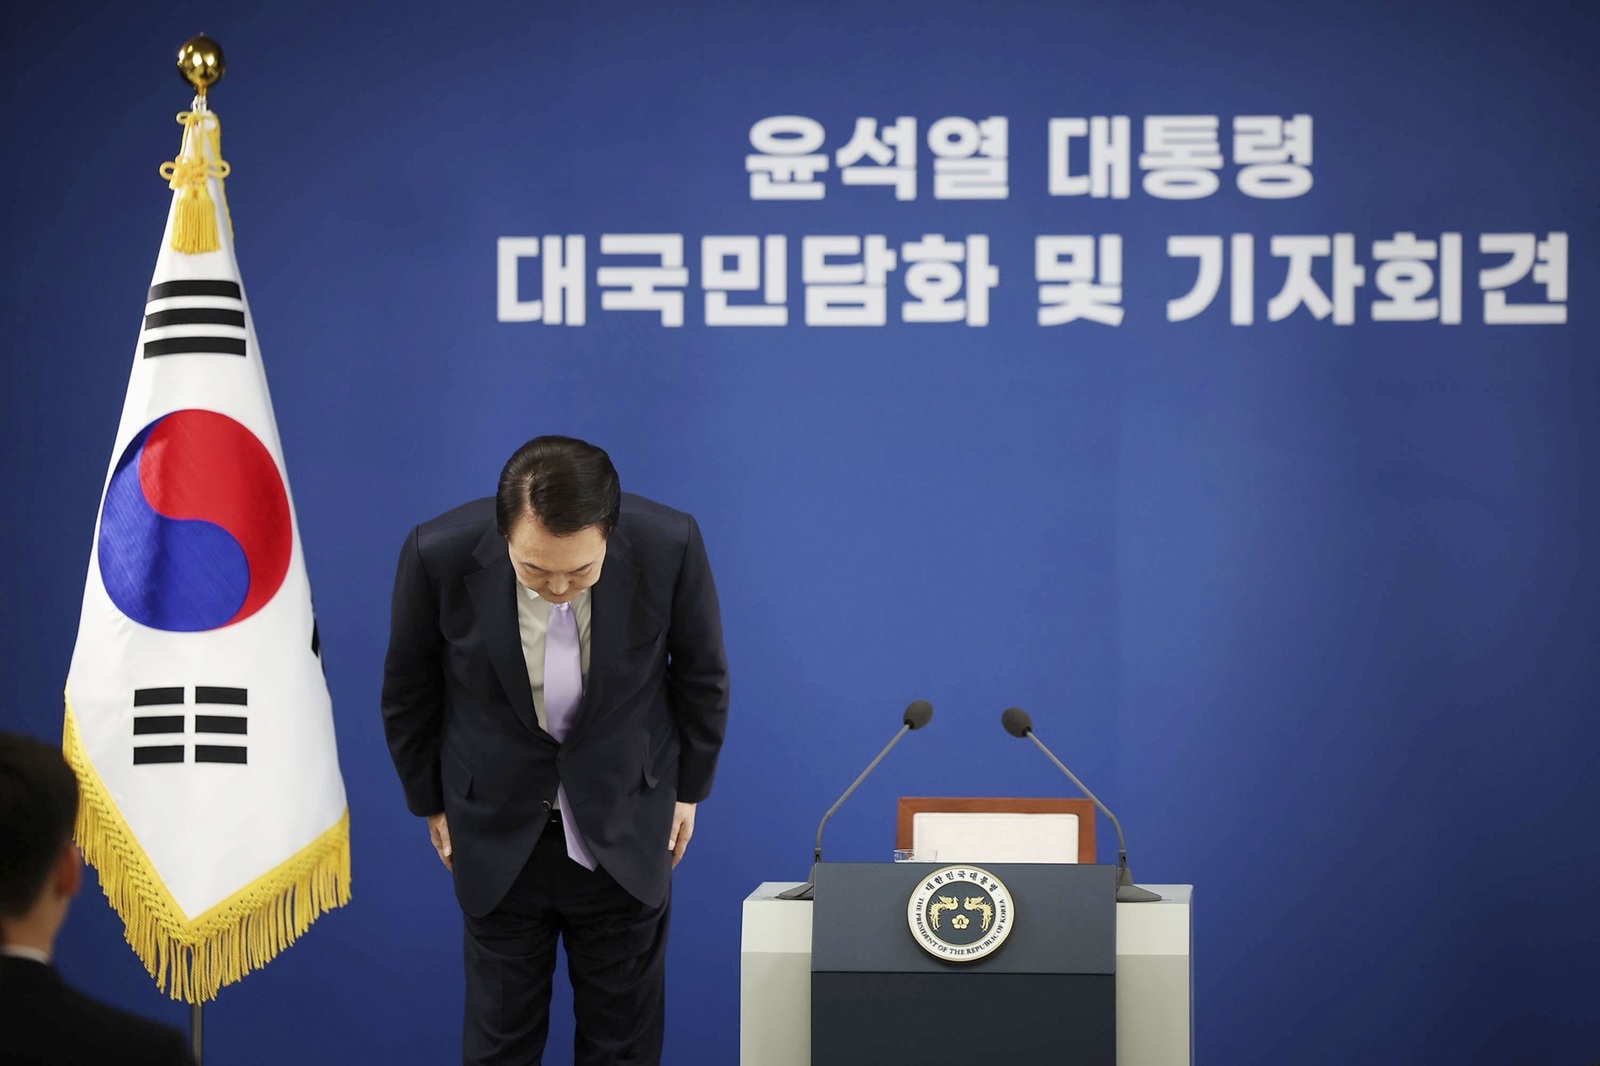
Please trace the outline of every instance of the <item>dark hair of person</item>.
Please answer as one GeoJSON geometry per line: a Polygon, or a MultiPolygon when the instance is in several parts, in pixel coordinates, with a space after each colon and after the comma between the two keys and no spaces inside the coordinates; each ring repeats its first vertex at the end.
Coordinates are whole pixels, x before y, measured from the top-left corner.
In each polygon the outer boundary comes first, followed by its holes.
{"type": "Polygon", "coordinates": [[[0,917],[19,918],[29,911],[43,889],[50,872],[71,836],[79,803],[77,780],[58,749],[31,737],[0,732],[0,917]]]}
{"type": "Polygon", "coordinates": [[[578,439],[560,436],[540,436],[526,443],[513,454],[501,471],[496,498],[496,523],[501,536],[508,536],[517,522],[531,513],[548,533],[563,538],[590,527],[598,527],[603,536],[609,537],[617,523],[622,496],[616,471],[606,451],[578,439]]]}

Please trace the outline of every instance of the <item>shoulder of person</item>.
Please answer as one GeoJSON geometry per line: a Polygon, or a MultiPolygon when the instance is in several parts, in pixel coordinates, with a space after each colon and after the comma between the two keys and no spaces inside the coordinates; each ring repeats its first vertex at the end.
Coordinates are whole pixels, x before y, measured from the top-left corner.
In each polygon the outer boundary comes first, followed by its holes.
{"type": "Polygon", "coordinates": [[[624,492],[617,526],[628,538],[630,545],[647,551],[656,547],[681,549],[688,539],[695,520],[688,514],[642,496],[624,492]]]}
{"type": "Polygon", "coordinates": [[[41,1046],[65,1056],[58,1061],[90,1061],[72,1057],[79,1055],[115,1054],[117,1062],[131,1064],[172,1064],[193,1063],[183,1034],[176,1028],[98,1001],[78,991],[65,982],[57,981],[56,986],[56,1005],[53,1009],[36,1003],[33,1034],[47,1041],[41,1046]]]}
{"type": "Polygon", "coordinates": [[[426,555],[468,554],[475,549],[487,531],[495,526],[495,502],[492,496],[470,501],[419,524],[414,531],[418,548],[426,555]]]}

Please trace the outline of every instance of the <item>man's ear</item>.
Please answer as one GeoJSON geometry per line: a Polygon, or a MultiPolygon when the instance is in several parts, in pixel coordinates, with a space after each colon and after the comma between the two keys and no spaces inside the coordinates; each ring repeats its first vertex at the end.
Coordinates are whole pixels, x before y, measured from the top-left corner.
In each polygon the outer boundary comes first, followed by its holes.
{"type": "Polygon", "coordinates": [[[83,865],[75,844],[68,840],[51,873],[51,886],[57,896],[70,899],[77,894],[82,884],[83,865]]]}

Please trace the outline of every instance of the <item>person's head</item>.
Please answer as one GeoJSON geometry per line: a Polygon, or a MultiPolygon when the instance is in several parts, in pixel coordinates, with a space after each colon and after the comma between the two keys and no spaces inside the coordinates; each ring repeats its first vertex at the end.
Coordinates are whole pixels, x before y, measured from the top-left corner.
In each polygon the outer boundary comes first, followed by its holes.
{"type": "Polygon", "coordinates": [[[559,436],[542,436],[529,441],[516,451],[502,468],[496,498],[497,529],[507,541],[510,559],[519,583],[553,603],[567,602],[598,581],[605,558],[607,541],[617,522],[622,498],[617,473],[605,451],[580,440],[559,436]]]}
{"type": "Polygon", "coordinates": [[[76,778],[56,748],[30,737],[0,732],[0,940],[26,939],[38,942],[42,937],[44,950],[65,916],[66,905],[79,886],[82,871],[71,838],[80,800],[76,778]]]}

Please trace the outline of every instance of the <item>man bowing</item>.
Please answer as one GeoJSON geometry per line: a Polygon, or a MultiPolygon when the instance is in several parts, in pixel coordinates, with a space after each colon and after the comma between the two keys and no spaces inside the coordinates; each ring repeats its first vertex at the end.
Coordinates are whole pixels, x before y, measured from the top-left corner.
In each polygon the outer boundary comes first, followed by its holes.
{"type": "Polygon", "coordinates": [[[568,437],[544,436],[524,444],[504,465],[495,497],[472,501],[414,528],[402,548],[395,583],[381,703],[388,743],[411,813],[426,818],[431,841],[452,877],[464,918],[465,976],[463,1063],[540,1063],[545,1042],[557,939],[565,946],[574,994],[576,1066],[659,1063],[664,1024],[664,966],[672,868],[682,858],[694,830],[696,805],[709,794],[725,727],[729,688],[717,599],[699,529],[691,516],[621,491],[616,471],[603,449],[568,437]]]}

